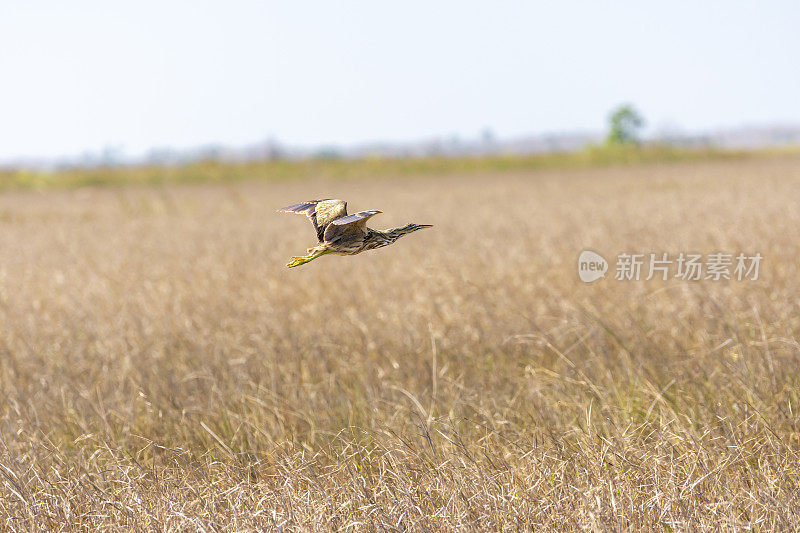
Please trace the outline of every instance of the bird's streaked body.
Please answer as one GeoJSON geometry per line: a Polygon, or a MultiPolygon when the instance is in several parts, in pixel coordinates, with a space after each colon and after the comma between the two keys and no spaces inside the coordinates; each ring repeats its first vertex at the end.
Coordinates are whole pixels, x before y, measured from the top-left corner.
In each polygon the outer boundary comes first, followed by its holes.
{"type": "Polygon", "coordinates": [[[306,215],[314,225],[320,245],[309,249],[306,256],[296,256],[286,265],[290,268],[304,264],[323,255],[331,253],[342,255],[351,255],[392,244],[403,235],[432,226],[428,225],[409,224],[405,226],[381,231],[366,227],[367,220],[382,211],[364,211],[348,215],[345,201],[333,199],[324,199],[305,202],[279,209],[280,212],[292,212],[306,215]]]}

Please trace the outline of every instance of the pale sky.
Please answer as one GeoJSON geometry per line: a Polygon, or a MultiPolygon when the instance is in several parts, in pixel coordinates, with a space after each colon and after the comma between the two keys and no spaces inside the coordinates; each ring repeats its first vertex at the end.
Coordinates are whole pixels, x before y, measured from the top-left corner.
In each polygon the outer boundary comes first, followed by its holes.
{"type": "Polygon", "coordinates": [[[0,7],[0,158],[67,156],[115,145],[134,155],[156,146],[182,148],[212,143],[240,146],[272,137],[288,145],[350,144],[378,140],[401,141],[456,135],[469,139],[488,126],[499,138],[556,131],[603,130],[609,108],[630,101],[644,114],[652,130],[669,126],[693,132],[749,124],[800,123],[800,5],[795,1],[614,1],[483,1],[225,1],[4,1],[0,7]]]}

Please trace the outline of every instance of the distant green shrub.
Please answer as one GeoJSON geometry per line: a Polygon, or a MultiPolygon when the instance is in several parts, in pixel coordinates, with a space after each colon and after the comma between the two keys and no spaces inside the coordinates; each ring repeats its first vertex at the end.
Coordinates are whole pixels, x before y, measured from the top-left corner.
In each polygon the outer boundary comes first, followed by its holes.
{"type": "Polygon", "coordinates": [[[638,111],[630,104],[623,104],[614,109],[609,117],[609,132],[605,142],[609,145],[639,144],[640,140],[639,132],[645,123],[644,119],[638,111]]]}

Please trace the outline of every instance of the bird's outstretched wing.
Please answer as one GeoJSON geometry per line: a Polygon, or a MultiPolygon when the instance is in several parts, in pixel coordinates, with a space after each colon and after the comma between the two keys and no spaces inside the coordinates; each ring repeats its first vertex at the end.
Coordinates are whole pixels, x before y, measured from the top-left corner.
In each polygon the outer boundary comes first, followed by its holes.
{"type": "Polygon", "coordinates": [[[332,221],[330,225],[325,232],[324,237],[324,241],[331,241],[335,235],[365,233],[367,220],[373,216],[382,212],[375,210],[363,211],[338,218],[332,221]]]}
{"type": "Polygon", "coordinates": [[[314,226],[319,242],[323,241],[325,230],[332,222],[347,215],[346,202],[336,199],[323,199],[305,202],[285,207],[278,210],[280,212],[292,212],[306,215],[311,221],[314,226]]]}
{"type": "Polygon", "coordinates": [[[354,224],[361,227],[365,226],[367,220],[373,216],[383,212],[375,210],[371,210],[369,211],[363,211],[342,217],[335,220],[331,223],[338,225],[354,224]]]}

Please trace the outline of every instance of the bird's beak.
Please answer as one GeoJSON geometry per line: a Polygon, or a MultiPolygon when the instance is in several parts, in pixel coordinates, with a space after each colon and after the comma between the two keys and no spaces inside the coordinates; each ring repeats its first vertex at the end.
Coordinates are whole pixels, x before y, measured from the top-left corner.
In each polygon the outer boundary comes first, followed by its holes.
{"type": "Polygon", "coordinates": [[[433,225],[418,224],[417,227],[421,229],[424,228],[434,227],[433,226],[433,225]]]}

